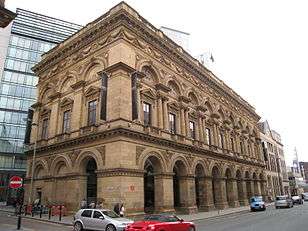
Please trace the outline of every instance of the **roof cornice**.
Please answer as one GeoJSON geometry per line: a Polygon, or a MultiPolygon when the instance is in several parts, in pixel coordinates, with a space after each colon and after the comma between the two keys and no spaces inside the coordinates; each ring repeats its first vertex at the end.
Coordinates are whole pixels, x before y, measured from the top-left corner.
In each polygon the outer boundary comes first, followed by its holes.
{"type": "Polygon", "coordinates": [[[41,62],[34,66],[33,71],[39,74],[56,65],[62,60],[96,40],[117,28],[123,26],[136,34],[143,39],[148,42],[163,53],[169,58],[190,72],[190,73],[227,98],[232,100],[238,106],[242,106],[254,120],[259,120],[260,118],[256,113],[254,108],[216,76],[197,60],[166,36],[143,18],[134,10],[125,3],[120,3],[103,16],[94,21],[66,40],[45,54],[41,62]]]}

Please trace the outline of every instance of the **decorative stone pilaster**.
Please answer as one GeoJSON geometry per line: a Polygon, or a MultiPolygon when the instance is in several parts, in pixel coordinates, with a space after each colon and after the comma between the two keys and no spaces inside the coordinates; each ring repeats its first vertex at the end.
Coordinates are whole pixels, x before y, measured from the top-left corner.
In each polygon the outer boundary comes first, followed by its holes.
{"type": "Polygon", "coordinates": [[[158,119],[158,126],[161,130],[162,129],[164,128],[163,121],[163,112],[162,97],[160,96],[158,96],[157,103],[158,106],[157,111],[158,117],[157,115],[158,119]]]}
{"type": "Polygon", "coordinates": [[[180,109],[180,134],[184,136],[186,136],[186,131],[185,116],[185,110],[182,106],[180,109]]]}
{"type": "Polygon", "coordinates": [[[164,97],[163,100],[163,112],[164,130],[169,130],[169,125],[168,112],[168,108],[167,101],[168,103],[168,98],[164,97]]]}

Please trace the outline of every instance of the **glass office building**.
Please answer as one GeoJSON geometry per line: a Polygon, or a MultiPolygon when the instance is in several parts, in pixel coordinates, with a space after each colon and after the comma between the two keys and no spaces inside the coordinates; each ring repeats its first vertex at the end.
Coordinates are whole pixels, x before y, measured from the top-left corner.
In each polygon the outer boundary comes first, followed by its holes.
{"type": "Polygon", "coordinates": [[[14,196],[14,191],[7,189],[9,178],[13,175],[24,175],[26,170],[26,159],[24,155],[24,141],[28,108],[35,103],[37,95],[36,86],[38,79],[30,69],[41,59],[41,55],[82,28],[82,26],[17,8],[17,16],[12,23],[6,50],[5,59],[2,70],[0,67],[0,201],[10,201],[14,196]]]}

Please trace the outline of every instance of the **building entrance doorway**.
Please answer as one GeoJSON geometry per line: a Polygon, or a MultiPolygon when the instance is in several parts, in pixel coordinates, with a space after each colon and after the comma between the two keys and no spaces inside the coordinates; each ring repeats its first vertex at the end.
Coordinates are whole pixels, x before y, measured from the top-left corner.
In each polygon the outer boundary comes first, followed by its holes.
{"type": "Polygon", "coordinates": [[[95,160],[91,158],[90,160],[89,158],[87,165],[86,165],[87,183],[87,199],[88,203],[95,202],[96,202],[97,198],[97,173],[96,175],[97,166],[95,160]]]}

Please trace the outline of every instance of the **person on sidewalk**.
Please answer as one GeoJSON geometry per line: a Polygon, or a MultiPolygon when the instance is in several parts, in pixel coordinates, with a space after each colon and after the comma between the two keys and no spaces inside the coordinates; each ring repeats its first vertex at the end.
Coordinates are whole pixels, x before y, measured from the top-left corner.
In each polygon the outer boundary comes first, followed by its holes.
{"type": "Polygon", "coordinates": [[[96,204],[93,200],[89,205],[90,208],[93,209],[96,207],[96,204]]]}
{"type": "Polygon", "coordinates": [[[123,203],[122,203],[120,207],[120,217],[124,217],[125,209],[123,203]]]}
{"type": "Polygon", "coordinates": [[[86,209],[87,207],[87,202],[85,198],[80,202],[80,208],[82,209],[86,209]]]}
{"type": "Polygon", "coordinates": [[[104,202],[100,201],[96,204],[96,209],[102,209],[103,207],[103,203],[104,202]]]}

